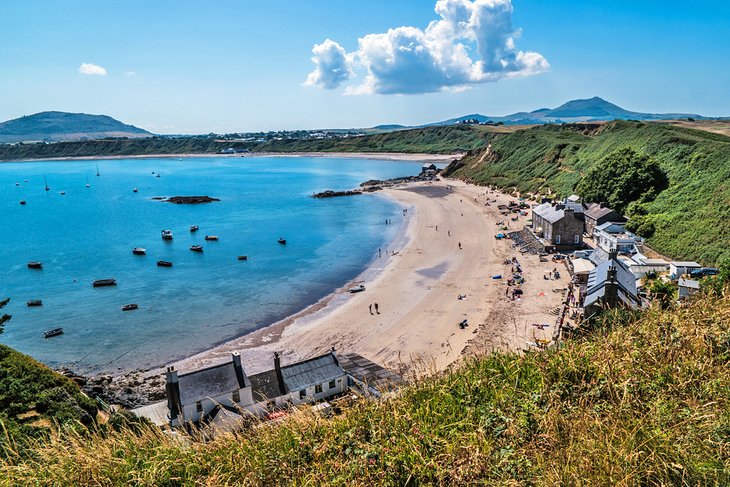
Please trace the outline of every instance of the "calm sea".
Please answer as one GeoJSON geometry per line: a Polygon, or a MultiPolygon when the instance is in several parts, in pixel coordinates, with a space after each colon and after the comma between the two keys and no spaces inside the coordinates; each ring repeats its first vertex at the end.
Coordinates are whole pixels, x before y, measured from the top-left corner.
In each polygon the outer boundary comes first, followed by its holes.
{"type": "Polygon", "coordinates": [[[416,174],[421,166],[413,163],[370,160],[291,157],[273,158],[235,158],[137,159],[106,160],[97,162],[91,161],[19,163],[0,163],[0,298],[12,298],[5,311],[13,316],[0,337],[1,342],[53,366],[71,366],[82,372],[118,371],[162,365],[275,322],[317,301],[359,274],[393,238],[402,216],[396,204],[374,195],[315,200],[310,194],[327,189],[351,189],[364,180],[416,174]],[[153,196],[209,195],[222,201],[199,205],[178,205],[156,201],[153,196]],[[92,288],[93,279],[116,278],[117,287],[92,288]],[[44,340],[43,330],[62,326],[65,334],[44,340]],[[162,241],[161,229],[172,229],[174,241],[162,241]],[[42,271],[27,268],[27,261],[43,261],[42,271]],[[139,310],[122,312],[121,305],[137,302],[139,310]],[[42,299],[43,307],[26,307],[26,300],[42,299]],[[174,262],[172,269],[155,266],[159,259],[174,262]],[[132,255],[133,246],[147,248],[146,256],[132,255]],[[189,251],[192,244],[203,244],[203,254],[189,251]],[[219,235],[218,242],[205,242],[204,235],[219,235]],[[248,255],[249,261],[237,261],[237,255],[248,255]],[[188,230],[194,224],[201,228],[196,234],[188,230]],[[287,245],[277,244],[279,236],[287,239],[287,245]],[[51,191],[44,191],[44,175],[51,191]],[[392,219],[394,224],[385,226],[385,219],[392,219]]]}

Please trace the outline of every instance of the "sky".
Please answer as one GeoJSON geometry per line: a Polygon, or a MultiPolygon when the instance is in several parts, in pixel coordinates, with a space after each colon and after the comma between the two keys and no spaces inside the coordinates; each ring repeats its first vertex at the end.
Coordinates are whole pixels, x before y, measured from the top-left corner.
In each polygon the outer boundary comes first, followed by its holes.
{"type": "Polygon", "coordinates": [[[3,1],[0,10],[0,121],[47,110],[105,114],[157,133],[215,133],[265,130],[368,127],[383,124],[417,125],[473,113],[496,116],[559,105],[571,99],[599,96],[632,111],[697,113],[709,116],[730,116],[730,1],[617,0],[290,0],[258,2],[243,0],[190,1],[186,0],[40,0],[19,2],[3,1]]]}

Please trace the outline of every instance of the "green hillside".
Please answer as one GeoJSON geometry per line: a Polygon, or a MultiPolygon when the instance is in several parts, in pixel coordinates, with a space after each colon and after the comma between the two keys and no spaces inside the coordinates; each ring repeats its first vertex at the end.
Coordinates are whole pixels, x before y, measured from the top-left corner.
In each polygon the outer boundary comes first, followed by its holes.
{"type": "Polygon", "coordinates": [[[48,111],[26,116],[0,123],[0,143],[31,141],[44,141],[77,140],[85,138],[124,137],[147,137],[153,135],[147,131],[131,125],[125,124],[111,117],[104,115],[94,115],[79,113],[72,113],[53,111],[48,111]]]}
{"type": "Polygon", "coordinates": [[[25,355],[15,351],[4,345],[0,345],[0,457],[12,450],[22,450],[28,441],[34,438],[45,438],[60,425],[79,425],[90,426],[96,418],[96,402],[82,393],[74,382],[53,371],[44,365],[25,355]]]}
{"type": "Polygon", "coordinates": [[[0,145],[0,161],[7,161],[24,159],[67,158],[72,157],[189,154],[215,154],[226,148],[245,149],[264,152],[390,152],[413,153],[449,153],[470,150],[485,146],[492,133],[490,127],[458,126],[450,127],[432,127],[347,138],[275,140],[260,143],[248,142],[221,141],[210,137],[186,137],[176,138],[154,137],[139,139],[130,139],[96,140],[47,144],[34,144],[0,145]]]}
{"type": "Polygon", "coordinates": [[[273,426],[264,426],[201,443],[150,428],[88,436],[67,432],[37,445],[32,452],[0,458],[0,479],[15,485],[552,485],[728,485],[730,481],[730,294],[723,298],[707,297],[688,307],[667,311],[654,309],[640,317],[620,313],[607,315],[595,330],[568,342],[563,348],[539,353],[495,353],[485,357],[468,359],[457,369],[417,383],[400,394],[378,402],[361,400],[329,420],[303,411],[273,426]]]}
{"type": "Polygon", "coordinates": [[[730,232],[726,229],[730,218],[730,138],[717,134],[663,124],[626,121],[616,121],[604,124],[547,125],[492,137],[490,147],[475,151],[459,163],[451,166],[445,174],[482,184],[490,184],[536,194],[566,196],[574,192],[582,178],[590,169],[603,163],[623,149],[631,149],[640,156],[646,156],[657,163],[668,179],[668,186],[647,200],[630,206],[627,212],[635,228],[644,228],[650,246],[671,257],[692,260],[697,259],[710,265],[730,256],[730,232]]]}

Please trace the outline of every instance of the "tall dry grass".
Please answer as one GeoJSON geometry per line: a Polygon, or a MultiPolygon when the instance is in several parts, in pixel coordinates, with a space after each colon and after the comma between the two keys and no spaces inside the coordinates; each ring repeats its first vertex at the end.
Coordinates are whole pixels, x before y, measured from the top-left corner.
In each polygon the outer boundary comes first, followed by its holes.
{"type": "Polygon", "coordinates": [[[170,436],[152,428],[86,434],[70,429],[34,445],[29,454],[11,454],[0,462],[0,482],[4,485],[434,485],[688,485],[730,485],[730,298],[704,297],[685,309],[652,310],[637,318],[623,313],[608,314],[594,331],[570,341],[559,350],[521,355],[500,353],[467,359],[458,369],[421,380],[398,395],[379,402],[360,401],[330,420],[301,411],[278,425],[266,425],[204,442],[182,435],[170,436]]]}

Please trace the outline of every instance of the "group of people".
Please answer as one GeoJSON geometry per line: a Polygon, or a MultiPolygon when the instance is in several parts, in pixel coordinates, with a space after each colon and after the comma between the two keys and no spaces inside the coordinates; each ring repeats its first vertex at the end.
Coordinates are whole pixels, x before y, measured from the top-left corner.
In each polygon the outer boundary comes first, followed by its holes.
{"type": "Polygon", "coordinates": [[[379,306],[378,303],[374,303],[369,305],[369,311],[371,315],[378,314],[380,314],[379,310],[379,306]],[[375,311],[375,313],[373,313],[373,308],[375,311]]]}

